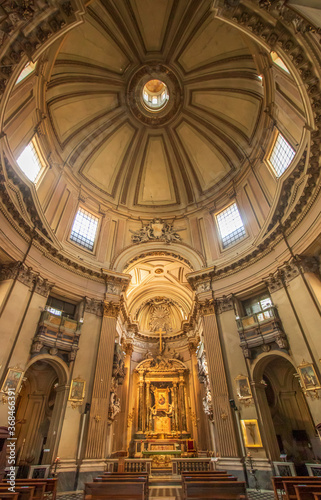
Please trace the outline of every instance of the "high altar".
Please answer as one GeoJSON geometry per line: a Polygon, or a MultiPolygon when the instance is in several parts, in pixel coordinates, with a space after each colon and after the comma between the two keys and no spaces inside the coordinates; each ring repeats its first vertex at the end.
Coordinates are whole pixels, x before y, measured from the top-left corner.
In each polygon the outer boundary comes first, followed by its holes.
{"type": "Polygon", "coordinates": [[[153,458],[153,466],[165,466],[170,463],[170,458],[175,456],[179,457],[186,452],[186,442],[191,435],[187,432],[186,418],[187,398],[186,389],[188,369],[180,359],[165,356],[160,340],[160,352],[157,356],[148,358],[139,363],[136,369],[138,376],[138,423],[135,438],[135,457],[153,458]]]}

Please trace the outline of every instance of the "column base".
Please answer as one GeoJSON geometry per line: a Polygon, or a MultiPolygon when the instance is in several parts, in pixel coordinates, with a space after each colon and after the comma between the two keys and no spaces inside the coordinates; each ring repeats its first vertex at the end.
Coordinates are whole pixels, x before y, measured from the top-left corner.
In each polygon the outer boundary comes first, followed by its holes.
{"type": "Polygon", "coordinates": [[[58,485],[58,492],[75,491],[75,485],[77,469],[76,459],[66,459],[60,461],[57,469],[58,485]]]}

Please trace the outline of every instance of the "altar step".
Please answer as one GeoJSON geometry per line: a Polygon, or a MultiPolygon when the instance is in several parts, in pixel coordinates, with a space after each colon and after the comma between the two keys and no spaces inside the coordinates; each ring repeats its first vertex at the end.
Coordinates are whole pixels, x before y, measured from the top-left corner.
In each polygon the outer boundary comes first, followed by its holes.
{"type": "Polygon", "coordinates": [[[171,474],[172,472],[170,468],[161,468],[153,469],[152,467],[151,473],[152,477],[157,476],[167,476],[171,477],[171,474]]]}

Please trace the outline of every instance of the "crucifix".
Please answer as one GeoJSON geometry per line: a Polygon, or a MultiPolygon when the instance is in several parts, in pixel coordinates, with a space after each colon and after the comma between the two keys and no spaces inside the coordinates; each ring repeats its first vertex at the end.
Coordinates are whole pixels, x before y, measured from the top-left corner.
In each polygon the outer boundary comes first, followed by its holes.
{"type": "Polygon", "coordinates": [[[163,334],[167,332],[165,331],[163,331],[160,327],[158,331],[155,331],[156,334],[159,334],[159,343],[160,341],[159,350],[160,354],[162,353],[163,349],[162,333],[163,334]]]}

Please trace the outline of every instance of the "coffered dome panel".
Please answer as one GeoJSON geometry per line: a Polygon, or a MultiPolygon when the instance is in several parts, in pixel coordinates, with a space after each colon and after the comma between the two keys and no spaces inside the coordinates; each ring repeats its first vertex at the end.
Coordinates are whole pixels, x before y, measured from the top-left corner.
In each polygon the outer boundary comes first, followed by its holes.
{"type": "Polygon", "coordinates": [[[158,0],[155,4],[155,0],[145,0],[144,2],[137,0],[131,0],[130,4],[134,14],[136,22],[142,37],[145,48],[148,51],[160,51],[162,46],[171,11],[173,4],[173,0],[158,0]]]}
{"type": "Polygon", "coordinates": [[[248,52],[247,46],[243,39],[241,34],[228,25],[216,21],[209,13],[205,22],[201,22],[196,33],[194,31],[187,40],[186,44],[178,61],[187,73],[197,70],[204,66],[209,66],[222,59],[226,62],[232,57],[236,59],[248,52]]]}
{"type": "Polygon", "coordinates": [[[178,201],[176,194],[175,184],[176,182],[174,177],[172,163],[165,145],[165,141],[163,136],[149,136],[144,153],[141,166],[138,185],[137,204],[142,205],[151,205],[152,203],[167,204],[176,204],[178,201]]]}
{"type": "Polygon", "coordinates": [[[73,62],[108,69],[113,72],[121,74],[127,66],[129,62],[126,56],[117,43],[105,30],[89,17],[85,25],[80,25],[77,29],[72,31],[65,39],[60,50],[59,57],[60,60],[72,58],[73,62]],[[77,46],[77,51],[74,50],[77,46]]]}

